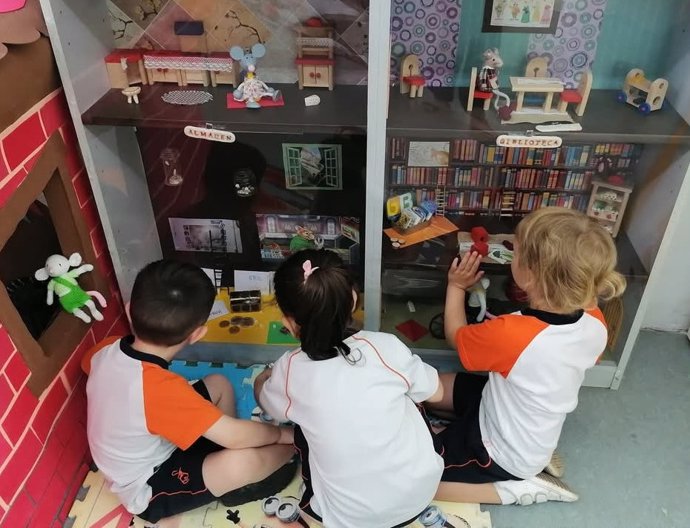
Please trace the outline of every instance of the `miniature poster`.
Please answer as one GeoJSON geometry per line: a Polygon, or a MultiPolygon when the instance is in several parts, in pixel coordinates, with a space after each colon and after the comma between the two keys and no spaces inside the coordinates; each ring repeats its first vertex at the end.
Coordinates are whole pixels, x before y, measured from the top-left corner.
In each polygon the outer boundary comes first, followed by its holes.
{"type": "Polygon", "coordinates": [[[283,260],[295,252],[304,249],[319,249],[324,248],[337,252],[346,263],[354,264],[358,262],[359,252],[359,219],[351,217],[297,215],[262,214],[256,214],[262,260],[269,261],[283,260]]]}
{"type": "Polygon", "coordinates": [[[342,190],[342,149],[340,145],[318,144],[297,144],[287,143],[282,145],[283,153],[283,159],[287,189],[304,190],[342,190]]]}
{"type": "Polygon", "coordinates": [[[554,33],[559,16],[561,0],[525,0],[518,2],[511,0],[485,0],[485,11],[482,32],[512,32],[535,33],[554,33]]]}
{"type": "Polygon", "coordinates": [[[408,166],[413,167],[447,167],[449,164],[450,148],[450,142],[421,142],[411,141],[409,145],[408,162],[408,166]]]}
{"type": "Polygon", "coordinates": [[[221,219],[170,218],[169,218],[170,226],[175,249],[179,251],[211,252],[228,253],[242,253],[242,245],[239,227],[237,220],[221,219]]]}

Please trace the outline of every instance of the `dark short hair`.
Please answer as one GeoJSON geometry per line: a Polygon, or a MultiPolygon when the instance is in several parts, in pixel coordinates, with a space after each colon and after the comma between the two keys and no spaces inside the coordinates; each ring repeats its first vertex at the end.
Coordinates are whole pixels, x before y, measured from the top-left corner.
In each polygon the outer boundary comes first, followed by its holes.
{"type": "Polygon", "coordinates": [[[145,342],[162,346],[172,346],[182,343],[197,328],[205,324],[210,313],[216,294],[214,285],[202,269],[192,264],[164,259],[149,264],[140,271],[135,279],[130,302],[130,314],[133,333],[140,339],[145,342]]]}
{"type": "Polygon", "coordinates": [[[290,256],[277,270],[274,277],[274,285],[276,300],[283,314],[293,318],[300,328],[301,349],[313,360],[335,357],[340,350],[347,349],[342,344],[347,335],[351,320],[353,304],[352,292],[355,288],[354,282],[342,260],[336,253],[324,249],[320,250],[305,249],[290,256]],[[305,282],[303,265],[309,259],[312,269],[317,268],[305,282]]]}

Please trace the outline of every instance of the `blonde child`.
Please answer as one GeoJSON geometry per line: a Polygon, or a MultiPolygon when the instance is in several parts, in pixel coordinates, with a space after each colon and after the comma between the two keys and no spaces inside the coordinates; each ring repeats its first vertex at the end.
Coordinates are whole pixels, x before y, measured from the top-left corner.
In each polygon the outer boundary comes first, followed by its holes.
{"type": "Polygon", "coordinates": [[[453,412],[456,419],[439,435],[444,447],[445,471],[436,498],[443,500],[505,504],[529,504],[551,500],[572,502],[579,498],[562,481],[544,472],[556,447],[566,415],[575,409],[585,372],[595,364],[607,345],[607,330],[603,315],[597,306],[598,299],[608,300],[622,294],[626,282],[616,270],[616,250],[610,235],[595,221],[576,211],[559,208],[544,208],[531,213],[520,222],[515,233],[515,252],[511,267],[514,281],[528,296],[530,308],[468,327],[464,307],[466,292],[484,273],[478,270],[481,258],[476,252],[466,255],[459,263],[457,258],[449,270],[444,323],[446,338],[458,351],[462,364],[467,371],[488,371],[488,377],[464,373],[441,375],[445,395],[441,403],[428,405],[434,409],[453,412]]]}
{"type": "Polygon", "coordinates": [[[350,330],[351,317],[357,299],[352,278],[336,253],[325,250],[303,250],[291,256],[275,273],[275,294],[286,328],[301,341],[301,347],[282,356],[271,369],[256,379],[255,388],[258,403],[275,419],[295,422],[295,444],[301,457],[305,489],[300,505],[305,513],[331,528],[386,528],[408,525],[427,507],[437,488],[443,468],[443,460],[435,450],[433,437],[418,404],[424,401],[439,401],[442,396],[437,371],[424,363],[392,334],[350,330]]]}

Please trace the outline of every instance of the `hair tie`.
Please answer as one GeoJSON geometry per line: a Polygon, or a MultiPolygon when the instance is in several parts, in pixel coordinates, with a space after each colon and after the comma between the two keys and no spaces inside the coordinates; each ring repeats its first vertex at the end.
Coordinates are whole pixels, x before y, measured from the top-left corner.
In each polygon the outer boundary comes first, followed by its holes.
{"type": "Polygon", "coordinates": [[[311,274],[319,268],[318,266],[314,267],[313,268],[310,260],[307,260],[303,263],[302,268],[304,271],[304,282],[306,283],[307,280],[311,274]]]}

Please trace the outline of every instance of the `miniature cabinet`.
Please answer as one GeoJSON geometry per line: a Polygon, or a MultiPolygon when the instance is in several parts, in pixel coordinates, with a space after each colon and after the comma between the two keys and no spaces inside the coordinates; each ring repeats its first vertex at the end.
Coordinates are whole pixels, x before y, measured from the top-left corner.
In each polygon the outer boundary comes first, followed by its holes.
{"type": "Polygon", "coordinates": [[[614,238],[617,236],[621,225],[630,194],[633,189],[602,182],[594,182],[592,185],[590,198],[587,210],[587,214],[594,218],[610,232],[614,238]]]}
{"type": "Polygon", "coordinates": [[[299,28],[297,39],[297,57],[295,61],[298,72],[298,82],[300,90],[306,87],[317,88],[327,88],[333,91],[334,85],[334,76],[333,71],[335,63],[334,52],[333,29],[326,27],[310,27],[304,26],[299,28]]]}
{"type": "MultiPolygon", "coordinates": [[[[205,267],[218,282],[227,275],[214,260],[233,246],[259,253],[261,264],[234,254],[231,269],[271,270],[293,245],[310,244],[312,234],[357,266],[364,296],[364,327],[393,333],[423,357],[457,369],[457,354],[446,345],[441,326],[447,266],[469,242],[473,227],[487,230],[490,252],[482,266],[490,280],[486,309],[497,315],[520,307],[520,294],[510,276],[510,244],[517,222],[535,208],[552,205],[577,208],[610,227],[629,288],[619,302],[602,307],[614,331],[601,362],[587,374],[587,385],[617,387],[661,281],[660,270],[677,256],[669,241],[676,229],[690,221],[690,186],[683,183],[690,158],[690,114],[678,102],[689,99],[687,16],[649,2],[632,14],[621,3],[566,2],[559,20],[529,21],[556,27],[555,33],[481,32],[486,2],[416,2],[330,3],[322,27],[299,27],[295,55],[290,56],[281,40],[294,35],[296,3],[312,14],[309,2],[278,0],[266,11],[239,15],[243,25],[230,18],[205,22],[207,53],[182,54],[179,50],[126,51],[125,71],[119,58],[102,61],[115,47],[106,1],[98,0],[82,4],[77,18],[64,0],[42,1],[59,67],[80,142],[123,298],[127,299],[136,271],[148,262],[172,253],[195,262],[203,252],[205,267]],[[549,132],[563,139],[558,149],[506,148],[496,145],[498,135],[539,134],[534,123],[502,122],[495,107],[506,104],[494,94],[477,105],[470,74],[481,66],[485,48],[500,48],[506,59],[497,84],[515,106],[520,93],[528,91],[537,111],[559,104],[558,120],[581,125],[581,130],[549,132]],[[227,58],[228,46],[266,43],[267,56],[256,65],[260,77],[265,59],[278,75],[264,79],[283,93],[284,107],[229,110],[225,104],[239,73],[227,58]],[[668,80],[666,103],[648,116],[617,100],[627,71],[636,66],[668,80]],[[186,124],[228,130],[238,136],[234,144],[185,143],[180,150],[180,187],[165,186],[161,151],[177,143],[186,124]],[[385,209],[387,198],[400,195],[436,205],[432,218],[419,231],[391,238],[385,209]],[[160,83],[201,83],[214,100],[184,109],[163,103],[160,96],[171,87],[160,83]],[[416,54],[425,86],[421,99],[399,93],[402,59],[416,54]],[[160,212],[177,200],[188,202],[177,243],[187,250],[175,249],[169,219],[160,212]],[[130,104],[106,82],[110,73],[114,88],[142,82],[141,105],[130,104]],[[556,96],[529,90],[542,77],[560,79],[556,96]],[[304,88],[324,88],[318,106],[304,107],[304,88]],[[201,181],[207,171],[218,175],[220,190],[201,181]],[[187,63],[190,55],[205,55],[207,64],[187,63]],[[558,94],[581,88],[579,101],[558,94]],[[212,46],[234,30],[246,33],[228,36],[221,49],[212,46]],[[242,149],[216,158],[212,151],[242,149]],[[532,79],[511,85],[510,78],[526,76],[532,79]],[[210,195],[215,208],[198,205],[210,195]],[[199,252],[208,239],[213,251],[199,252]],[[334,84],[335,61],[338,65],[339,85],[334,84]],[[606,25],[587,21],[599,20],[605,10],[606,25]],[[363,65],[363,71],[353,75],[353,65],[363,65]],[[239,237],[213,235],[238,231],[239,237]]],[[[240,351],[247,362],[269,360],[285,347],[248,340],[214,348],[207,342],[194,354],[216,354],[217,360],[240,351]]],[[[236,337],[280,320],[276,307],[264,302],[250,329],[211,321],[208,334],[225,340],[232,327],[236,337]]],[[[179,44],[179,36],[198,48],[198,25],[174,34],[170,17],[157,15],[146,31],[153,34],[158,17],[168,25],[168,42],[179,44]]]]}

